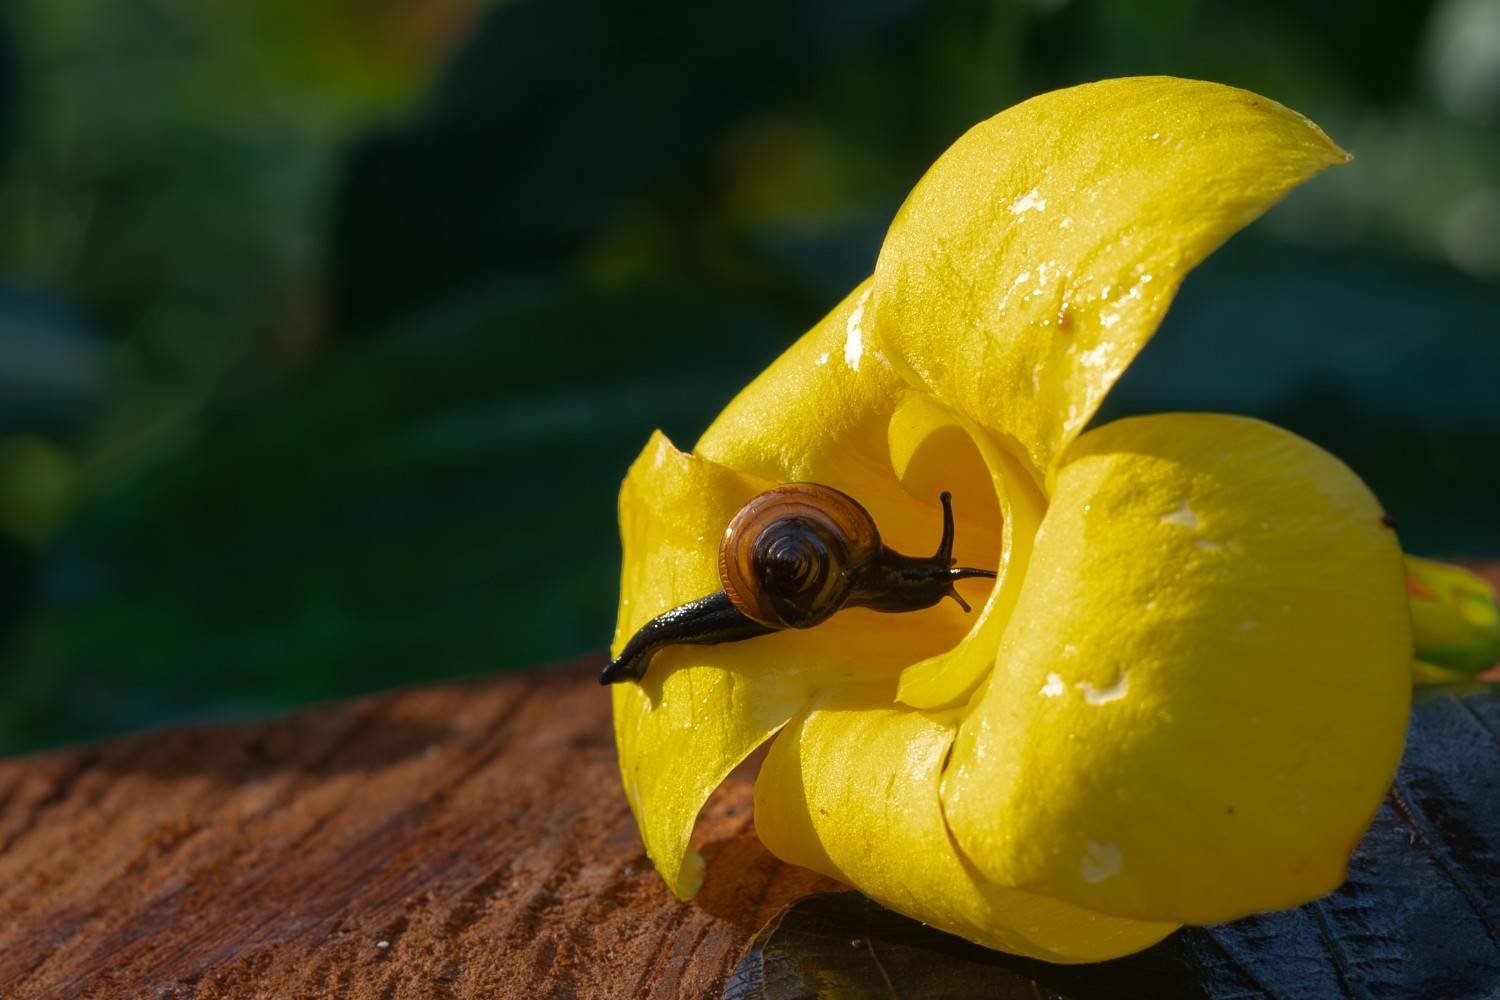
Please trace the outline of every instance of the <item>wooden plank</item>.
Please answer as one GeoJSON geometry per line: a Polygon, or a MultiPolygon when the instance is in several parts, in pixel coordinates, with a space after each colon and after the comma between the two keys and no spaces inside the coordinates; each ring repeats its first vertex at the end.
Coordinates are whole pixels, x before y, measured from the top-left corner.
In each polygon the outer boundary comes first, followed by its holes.
{"type": "Polygon", "coordinates": [[[780,905],[833,883],[770,858],[752,834],[750,772],[742,769],[711,802],[698,833],[712,874],[693,904],[676,902],[649,866],[618,783],[606,692],[594,682],[600,663],[594,660],[555,672],[402,692],[314,709],[264,723],[160,732],[0,763],[0,997],[421,997],[536,996],[700,997],[716,994],[750,938],[780,905]]]}
{"type": "MultiPolygon", "coordinates": [[[[710,870],[704,891],[689,905],[675,900],[650,868],[618,784],[606,692],[594,682],[601,661],[589,660],[558,671],[393,693],[317,708],[265,722],[165,731],[0,762],[0,995],[9,998],[105,997],[202,998],[284,997],[399,998],[520,996],[714,997],[747,944],[774,911],[797,897],[837,885],[769,857],[752,834],[751,767],[741,768],[710,801],[697,835],[710,870]]],[[[1500,585],[1500,564],[1479,570],[1500,585]]]]}

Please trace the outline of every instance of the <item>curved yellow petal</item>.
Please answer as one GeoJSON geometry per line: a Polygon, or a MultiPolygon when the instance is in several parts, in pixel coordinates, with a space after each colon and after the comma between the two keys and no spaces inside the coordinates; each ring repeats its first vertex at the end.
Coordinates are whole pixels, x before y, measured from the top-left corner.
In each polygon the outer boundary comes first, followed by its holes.
{"type": "Polygon", "coordinates": [[[708,427],[694,449],[697,454],[726,466],[773,481],[822,481],[865,501],[866,496],[891,496],[897,486],[887,458],[886,427],[907,388],[877,347],[866,340],[862,324],[870,289],[866,280],[739,394],[708,427]]]}
{"type": "Polygon", "coordinates": [[[864,319],[889,357],[911,380],[977,423],[998,433],[1028,463],[1040,482],[1156,328],[1184,275],[1216,247],[1306,178],[1348,157],[1308,120],[1270,100],[1228,86],[1170,78],[1136,78],[1099,82],[1039,96],[983,122],[961,137],[923,177],[896,217],[881,250],[864,319]]]}
{"type": "MultiPolygon", "coordinates": [[[[694,821],[709,795],[741,760],[825,689],[852,681],[893,681],[900,670],[951,639],[935,628],[912,629],[901,617],[851,609],[815,629],[781,633],[723,646],[678,646],[659,652],[642,682],[613,685],[614,726],[623,785],[650,857],[675,893],[686,899],[696,892],[702,879],[701,859],[689,848],[694,821]]],[[[613,645],[615,654],[642,624],[661,612],[719,590],[718,549],[726,524],[744,501],[771,484],[679,450],[658,432],[632,466],[620,493],[620,524],[624,548],[619,611],[613,645]]],[[[927,525],[935,544],[941,522],[927,525]]]]}
{"type": "MultiPolygon", "coordinates": [[[[783,674],[705,665],[718,649],[673,649],[659,655],[641,684],[628,683],[612,686],[614,728],[623,785],[649,855],[672,890],[681,898],[690,898],[701,885],[703,864],[689,843],[695,819],[710,794],[742,759],[812,699],[808,688],[783,674]]],[[[656,433],[631,468],[620,493],[620,521],[624,550],[619,613],[612,651],[616,654],[636,629],[658,613],[719,589],[716,550],[700,538],[716,538],[739,505],[757,490],[757,484],[722,467],[679,453],[663,435],[656,433]]]]}
{"type": "MultiPolygon", "coordinates": [[[[929,397],[904,385],[879,350],[865,339],[862,324],[869,283],[860,286],[738,395],[710,426],[694,449],[698,456],[771,482],[814,481],[838,488],[858,499],[870,512],[886,545],[911,554],[931,552],[938,540],[941,523],[939,496],[944,489],[953,493],[956,525],[955,555],[960,564],[994,569],[1009,545],[1002,543],[1002,519],[994,478],[974,440],[929,397]]],[[[877,631],[882,645],[894,638],[909,655],[906,664],[929,663],[928,674],[941,671],[940,659],[993,618],[983,580],[962,584],[963,593],[977,605],[971,616],[951,601],[913,615],[894,617],[861,610],[846,611],[798,640],[843,649],[857,632],[877,631]]],[[[931,703],[948,703],[978,682],[970,670],[955,694],[953,681],[935,687],[944,697],[931,703]]]]}
{"type": "MultiPolygon", "coordinates": [[[[955,555],[960,564],[999,569],[1001,578],[993,594],[979,604],[983,583],[963,585],[977,607],[971,617],[949,602],[900,623],[905,634],[926,637],[926,651],[910,659],[898,695],[905,703],[924,708],[948,706],[966,698],[993,664],[993,649],[1019,586],[1032,533],[1044,502],[1025,472],[987,436],[926,394],[906,387],[877,348],[868,345],[862,323],[869,292],[865,282],[744,390],[709,427],[694,451],[705,458],[777,482],[809,480],[832,485],[859,499],[870,511],[888,545],[910,553],[930,551],[939,517],[937,499],[945,489],[953,494],[957,529],[955,555]]],[[[844,612],[838,623],[861,612],[844,612]]]]}
{"type": "Polygon", "coordinates": [[[1355,475],[1330,455],[1288,432],[1244,417],[1161,415],[1116,422],[1081,437],[1067,453],[994,674],[962,724],[943,787],[944,812],[963,852],[996,883],[1039,891],[1097,911],[1140,919],[1211,923],[1300,903],[1334,889],[1344,878],[1346,859],[1380,803],[1402,749],[1410,694],[1411,637],[1402,555],[1379,505],[1355,475]]]}
{"type": "Polygon", "coordinates": [[[1137,951],[1167,936],[1177,925],[1113,918],[1043,896],[990,885],[952,848],[938,800],[941,770],[954,737],[955,713],[929,714],[890,705],[890,691],[854,688],[835,691],[779,734],[761,770],[755,797],[757,833],[773,854],[850,884],[889,908],[993,948],[1055,962],[1097,961],[1137,951]]]}
{"type": "MultiPolygon", "coordinates": [[[[934,709],[952,706],[966,699],[993,667],[995,651],[1023,585],[1035,534],[1045,512],[1046,501],[1018,460],[993,442],[988,433],[970,424],[964,428],[966,439],[981,457],[1003,514],[1002,531],[1003,542],[997,566],[998,580],[970,631],[953,647],[911,664],[902,672],[896,698],[913,708],[934,709]]],[[[913,399],[929,412],[929,439],[945,445],[952,438],[945,434],[936,412],[959,428],[968,423],[926,396],[913,399]]],[[[952,449],[933,448],[940,453],[931,464],[940,464],[952,449]]],[[[893,435],[893,445],[900,444],[900,437],[893,435]]],[[[920,408],[909,405],[901,411],[920,408]]]]}
{"type": "MultiPolygon", "coordinates": [[[[743,390],[714,421],[696,445],[696,455],[771,482],[812,481],[836,487],[854,497],[871,512],[887,545],[913,554],[933,549],[941,522],[937,496],[944,489],[953,492],[957,530],[955,555],[972,565],[994,566],[1000,549],[1000,520],[990,479],[980,455],[967,440],[944,437],[939,448],[919,463],[925,473],[906,485],[892,463],[892,421],[903,407],[926,398],[903,384],[879,349],[865,338],[862,322],[869,291],[866,281],[743,390]],[[935,463],[941,467],[941,475],[927,473],[935,463]]],[[[923,627],[944,630],[948,646],[968,628],[961,611],[951,608],[922,616],[923,627]]],[[[900,446],[912,452],[919,446],[908,428],[900,446]]]]}

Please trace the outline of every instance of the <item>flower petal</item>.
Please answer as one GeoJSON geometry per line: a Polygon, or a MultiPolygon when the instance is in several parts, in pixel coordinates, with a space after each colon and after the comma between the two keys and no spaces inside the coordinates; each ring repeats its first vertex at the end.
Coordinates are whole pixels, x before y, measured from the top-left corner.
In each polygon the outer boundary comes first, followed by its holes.
{"type": "Polygon", "coordinates": [[[837,487],[867,503],[867,498],[894,492],[897,486],[887,458],[886,431],[890,416],[908,389],[873,345],[865,344],[862,322],[870,291],[866,280],[753,381],[721,412],[699,441],[694,452],[721,464],[774,482],[816,481],[837,487]]]}
{"type": "MultiPolygon", "coordinates": [[[[614,728],[623,785],[649,855],[672,890],[681,898],[691,898],[701,885],[703,862],[688,844],[695,819],[710,794],[746,756],[812,699],[810,690],[781,674],[717,668],[704,664],[720,649],[687,647],[667,650],[658,656],[643,681],[612,686],[614,728]]],[[[620,493],[620,519],[624,550],[619,617],[612,650],[616,654],[636,629],[658,613],[719,589],[716,548],[698,539],[717,538],[738,506],[758,489],[756,484],[726,469],[678,452],[658,431],[631,468],[620,493]]]]}
{"type": "MultiPolygon", "coordinates": [[[[901,673],[897,699],[913,708],[934,709],[952,706],[966,700],[993,668],[995,651],[1021,591],[1036,532],[1046,510],[1046,501],[1016,457],[997,447],[986,432],[971,425],[966,430],[970,442],[982,456],[1003,513],[1003,543],[998,564],[998,580],[969,633],[953,647],[910,665],[901,673]]],[[[951,412],[925,397],[918,397],[926,407],[951,412]]]]}
{"type": "Polygon", "coordinates": [[[955,850],[944,825],[938,792],[941,770],[955,733],[956,713],[930,714],[890,705],[889,690],[841,689],[789,725],[773,744],[756,785],[756,827],[761,840],[777,856],[848,883],[889,908],[993,948],[1056,962],[1096,961],[1137,951],[1167,936],[1177,925],[1113,918],[1043,896],[989,885],[955,850]]]}
{"type": "Polygon", "coordinates": [[[1302,180],[1348,157],[1307,119],[1263,97],[1222,85],[1170,78],[1136,78],[1101,82],[1041,95],[983,122],[960,138],[922,178],[894,221],[882,248],[864,321],[899,370],[974,422],[1001,434],[1043,483],[1057,457],[1088,422],[1101,400],[1157,327],[1185,273],[1302,180]]]}
{"type": "MultiPolygon", "coordinates": [[[[892,421],[902,409],[926,399],[903,383],[877,348],[865,342],[861,324],[868,296],[868,281],[860,286],[741,392],[716,419],[696,445],[695,454],[770,482],[813,481],[832,486],[854,497],[871,512],[886,543],[904,552],[926,552],[935,547],[941,522],[937,497],[944,488],[953,492],[957,525],[956,556],[972,565],[994,566],[1000,550],[1000,520],[988,471],[971,441],[944,438],[907,485],[892,465],[892,421]],[[944,469],[941,478],[930,474],[934,464],[944,469]]],[[[923,627],[945,629],[945,645],[950,645],[968,628],[962,613],[953,608],[923,616],[923,627]]],[[[906,453],[903,472],[918,444],[909,430],[901,436],[906,453]]]]}
{"type": "MultiPolygon", "coordinates": [[[[870,512],[886,545],[913,555],[933,551],[941,534],[940,492],[953,492],[956,526],[955,555],[962,565],[995,568],[1002,551],[1001,519],[993,481],[981,455],[968,435],[943,433],[955,425],[910,427],[910,414],[931,400],[903,384],[877,349],[864,343],[861,325],[869,283],[860,286],[750,384],[719,415],[697,444],[696,455],[771,483],[814,480],[852,495],[870,512]]],[[[818,642],[836,655],[852,651],[854,643],[890,650],[893,640],[911,665],[950,650],[986,616],[968,616],[954,603],[946,602],[912,616],[895,617],[857,609],[843,612],[797,641],[818,642]]],[[[963,584],[967,596],[982,600],[984,581],[963,584]]]]}
{"type": "Polygon", "coordinates": [[[1259,421],[1224,416],[1178,414],[1124,420],[1088,433],[1068,452],[990,683],[962,724],[943,787],[945,814],[964,854],[998,884],[1033,889],[1097,911],[1142,919],[1210,923],[1298,904],[1340,884],[1348,855],[1380,803],[1402,748],[1409,701],[1411,635],[1402,556],[1377,502],[1346,467],[1308,442],[1259,421]]]}
{"type": "MultiPolygon", "coordinates": [[[[686,899],[701,885],[701,860],[689,848],[695,818],[710,794],[742,759],[826,688],[855,681],[893,681],[902,667],[933,652],[934,644],[950,640],[938,629],[908,627],[896,616],[851,609],[813,630],[784,632],[722,646],[677,646],[659,652],[642,682],[613,685],[614,723],[623,784],[650,856],[674,892],[686,899]]],[[[718,549],[726,524],[744,501],[771,484],[693,455],[680,453],[658,432],[632,466],[620,493],[620,522],[624,547],[619,614],[612,648],[616,653],[639,627],[658,613],[719,590],[718,549]]],[[[940,523],[927,525],[935,540],[940,523]]]]}
{"type": "MultiPolygon", "coordinates": [[[[1009,455],[995,449],[986,432],[969,425],[931,397],[904,385],[879,350],[865,344],[862,323],[868,297],[867,281],[770,366],[728,406],[697,444],[698,455],[774,482],[812,480],[834,486],[857,498],[871,513],[888,545],[912,553],[930,551],[938,518],[937,498],[944,489],[953,493],[957,528],[955,554],[960,564],[999,569],[1001,578],[989,597],[971,617],[949,602],[921,613],[920,622],[902,622],[904,632],[929,638],[924,652],[911,658],[901,683],[899,699],[920,708],[951,706],[968,695],[993,665],[993,650],[1019,586],[1029,544],[1044,502],[1026,473],[1009,455]]],[[[966,584],[971,597],[982,592],[982,584],[966,584]]],[[[861,612],[843,612],[833,625],[861,612]]]]}

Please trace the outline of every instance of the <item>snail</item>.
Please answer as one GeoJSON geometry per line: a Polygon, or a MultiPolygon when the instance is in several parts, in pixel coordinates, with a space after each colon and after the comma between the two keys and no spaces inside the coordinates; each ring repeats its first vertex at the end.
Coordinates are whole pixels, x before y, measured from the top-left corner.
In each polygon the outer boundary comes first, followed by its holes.
{"type": "Polygon", "coordinates": [[[950,492],[942,492],[943,530],[936,554],[926,558],[903,555],[884,545],[871,515],[852,497],[834,488],[814,483],[787,483],[747,500],[726,527],[718,558],[722,590],[667,611],[643,625],[601,672],[601,685],[642,679],[655,653],[668,645],[733,643],[783,630],[813,628],[845,607],[862,607],[885,613],[928,609],[950,596],[968,613],[970,607],[953,586],[960,579],[996,577],[994,571],[953,566],[954,519],[950,492]]]}

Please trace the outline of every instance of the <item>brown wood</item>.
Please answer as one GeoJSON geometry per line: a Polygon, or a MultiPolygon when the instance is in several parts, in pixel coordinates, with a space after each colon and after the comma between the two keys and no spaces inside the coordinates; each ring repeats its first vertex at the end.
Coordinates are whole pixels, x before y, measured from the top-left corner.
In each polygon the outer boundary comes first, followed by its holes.
{"type": "Polygon", "coordinates": [[[0,996],[8,998],[144,998],[714,997],[754,932],[785,902],[834,883],[771,858],[752,834],[750,773],[737,772],[710,803],[698,831],[710,875],[694,903],[678,903],[648,864],[618,782],[606,692],[594,680],[602,660],[558,671],[394,693],[315,709],[263,723],[158,732],[0,763],[0,996]]]}
{"type": "MultiPolygon", "coordinates": [[[[750,769],[740,769],[710,802],[698,832],[709,869],[705,890],[690,905],[675,901],[648,864],[618,784],[606,692],[595,684],[599,659],[557,671],[393,693],[314,709],[266,722],[165,731],[0,762],[0,996],[8,998],[156,998],[696,997],[714,996],[757,929],[785,902],[835,884],[770,858],[752,834],[750,769]]],[[[1500,563],[1480,570],[1500,585],[1500,563]]]]}

